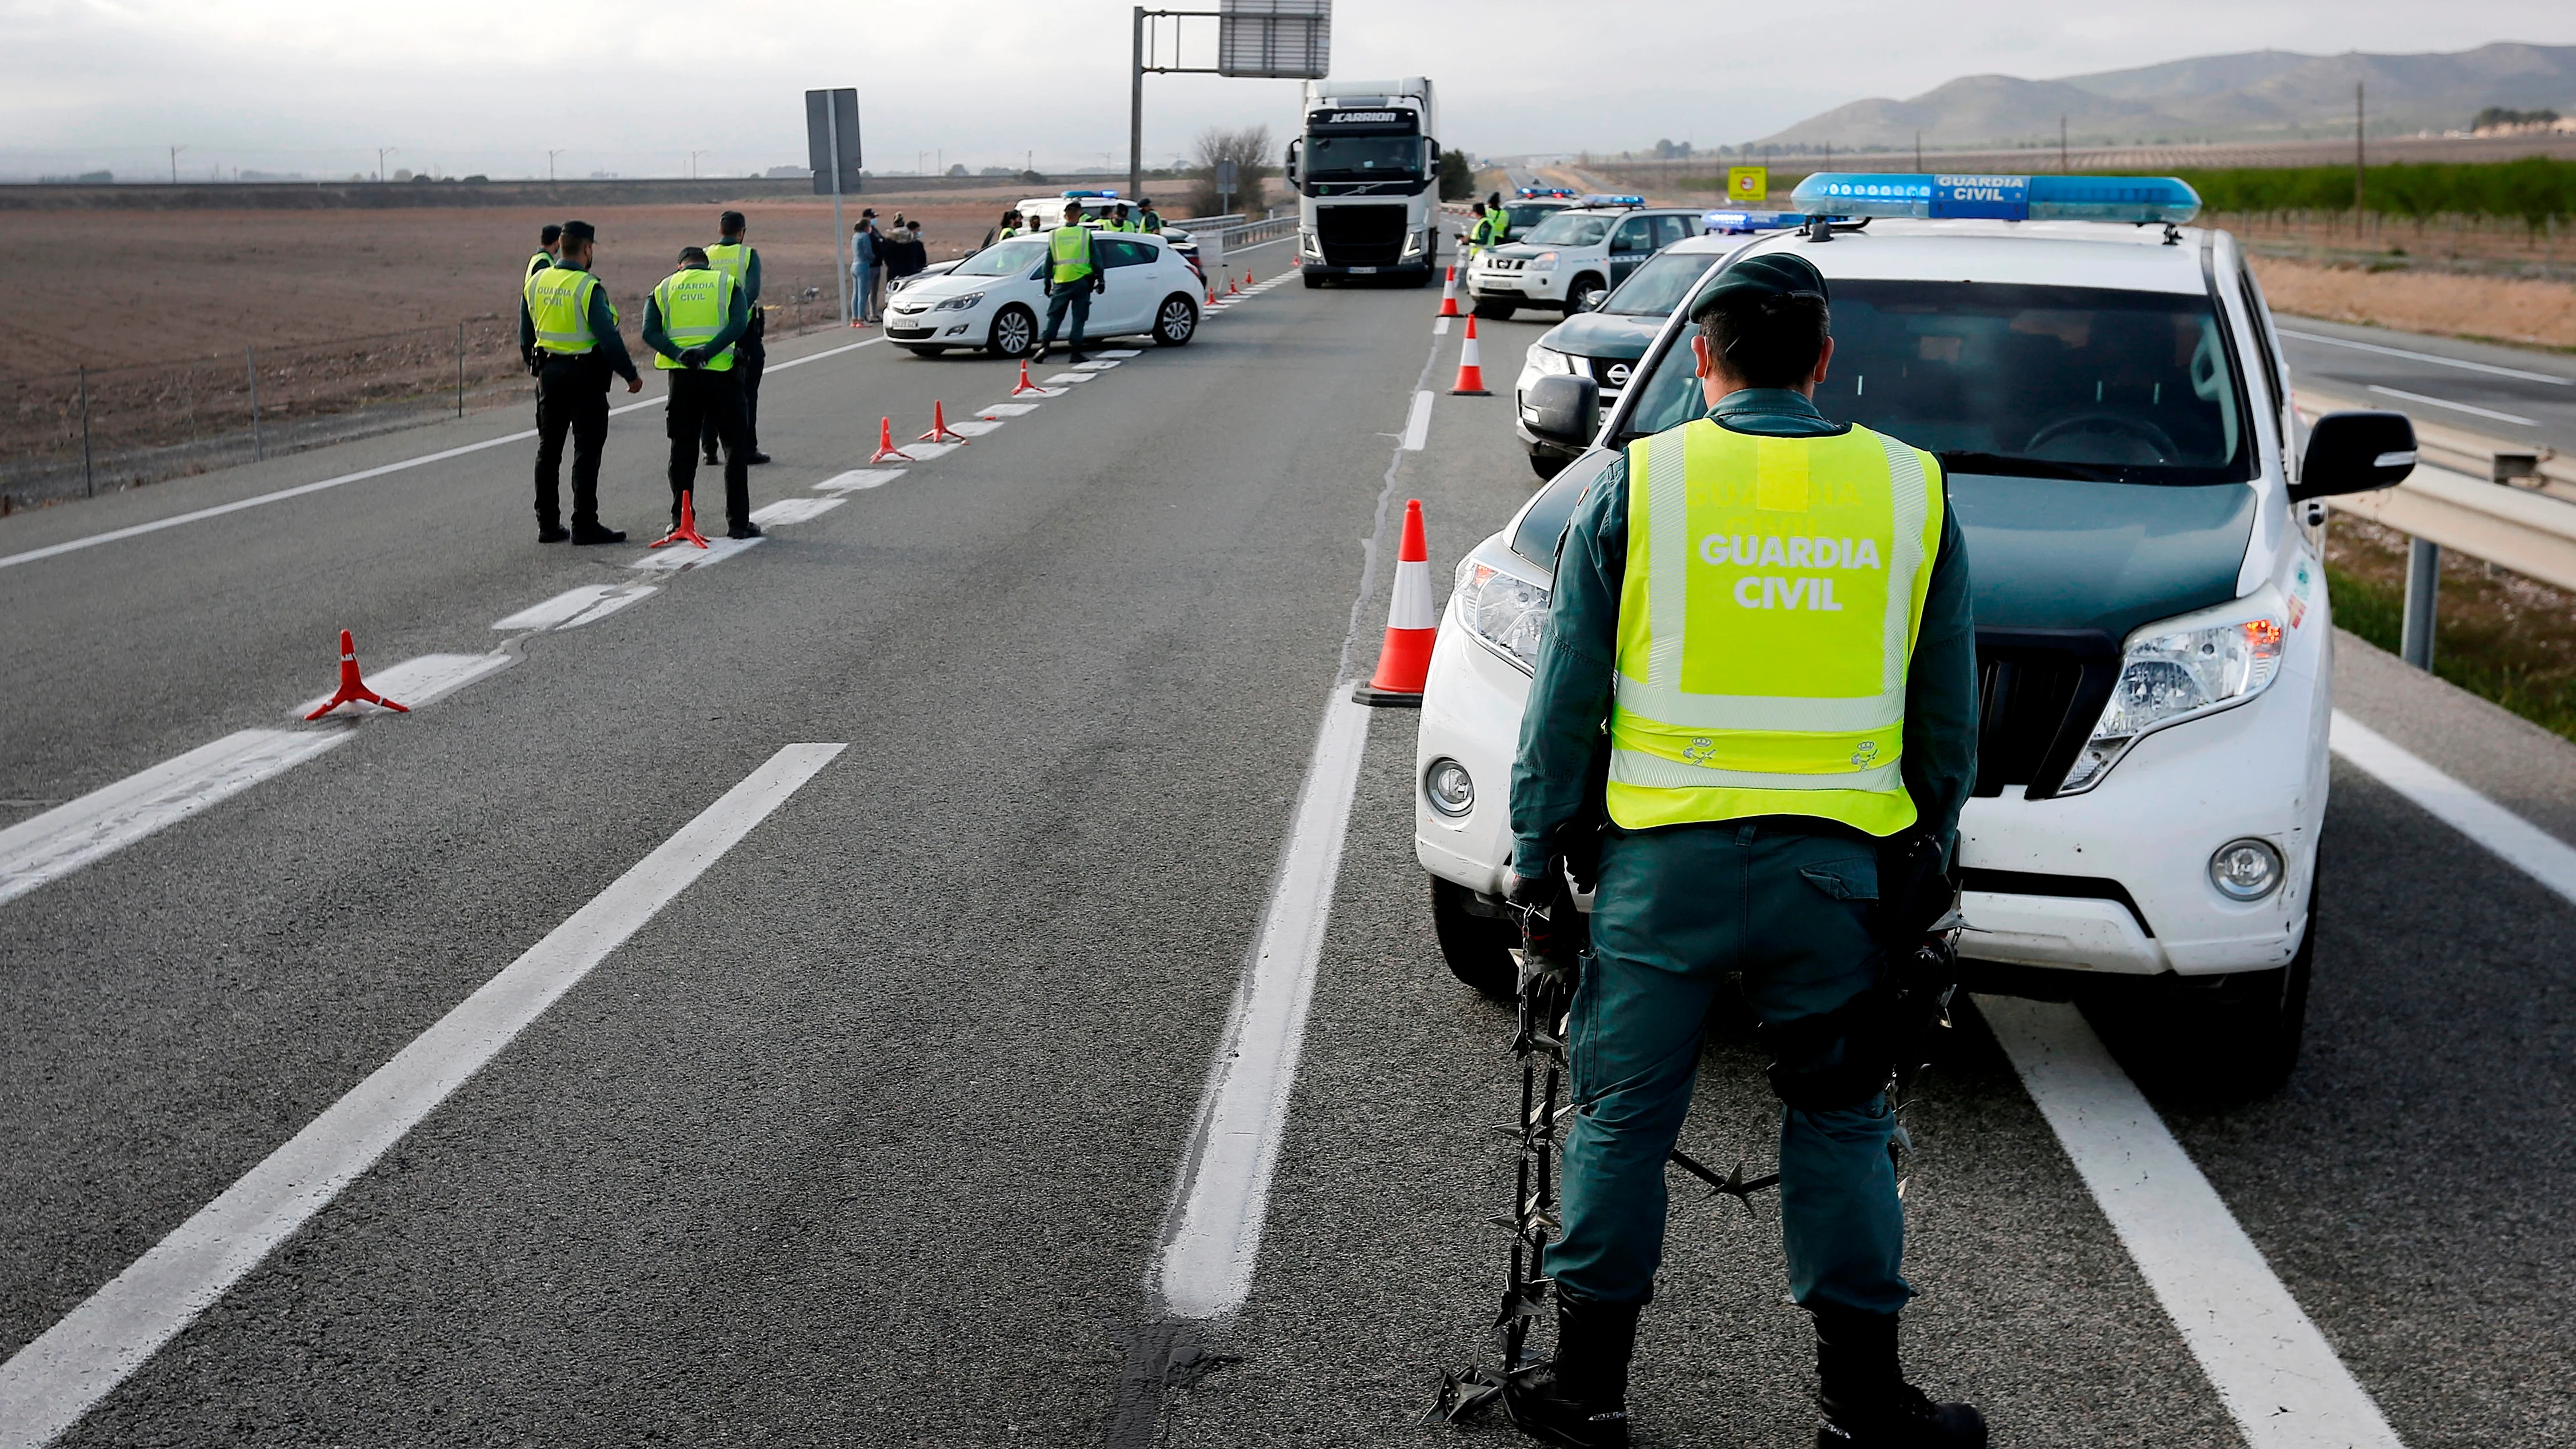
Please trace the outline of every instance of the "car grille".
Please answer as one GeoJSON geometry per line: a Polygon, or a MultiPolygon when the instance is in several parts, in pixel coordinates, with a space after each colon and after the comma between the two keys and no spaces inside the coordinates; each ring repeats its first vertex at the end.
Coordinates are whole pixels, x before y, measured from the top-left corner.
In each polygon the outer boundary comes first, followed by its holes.
{"type": "Polygon", "coordinates": [[[1999,796],[2007,785],[2025,785],[2027,799],[2054,796],[2099,718],[2119,674],[2120,652],[2109,635],[2096,630],[1977,630],[1980,727],[1975,795],[1999,796]]]}
{"type": "Polygon", "coordinates": [[[1406,235],[1405,208],[1394,206],[1350,206],[1318,206],[1316,213],[1316,238],[1326,264],[1336,266],[1391,265],[1400,259],[1406,235]]]}
{"type": "Polygon", "coordinates": [[[1586,359],[1597,383],[1605,394],[1622,390],[1628,383],[1638,363],[1638,359],[1593,357],[1586,359]]]}
{"type": "Polygon", "coordinates": [[[1483,260],[1484,269],[1495,271],[1518,271],[1522,269],[1523,259],[1518,258],[1490,257],[1483,260]]]}
{"type": "Polygon", "coordinates": [[[890,325],[885,328],[885,336],[896,339],[911,339],[928,338],[934,335],[936,328],[931,326],[909,327],[890,325]]]}

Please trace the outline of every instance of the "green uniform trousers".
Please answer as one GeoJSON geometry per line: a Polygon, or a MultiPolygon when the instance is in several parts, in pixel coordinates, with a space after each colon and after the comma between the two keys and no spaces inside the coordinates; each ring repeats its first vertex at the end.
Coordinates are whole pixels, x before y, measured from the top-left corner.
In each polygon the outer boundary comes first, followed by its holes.
{"type": "MultiPolygon", "coordinates": [[[[1613,834],[1605,842],[1591,927],[1593,952],[1573,1002],[1569,1033],[1574,1117],[1562,1149],[1563,1236],[1547,1253],[1546,1268],[1574,1297],[1630,1303],[1650,1296],[1666,1233],[1666,1161],[1688,1109],[1711,1004],[1735,972],[1759,1020],[1771,1025],[1832,1011],[1875,984],[1885,959],[1869,928],[1879,877],[1875,849],[1863,836],[1773,818],[1613,834]]],[[[1903,1224],[1889,1147],[1895,1114],[1882,1095],[1846,1110],[1785,1110],[1779,1146],[1783,1227],[1792,1295],[1802,1305],[1894,1313],[1912,1296],[1901,1270],[1903,1224]]],[[[1791,1073],[1834,1065],[1841,1049],[1838,1040],[1781,1067],[1791,1073]]]]}

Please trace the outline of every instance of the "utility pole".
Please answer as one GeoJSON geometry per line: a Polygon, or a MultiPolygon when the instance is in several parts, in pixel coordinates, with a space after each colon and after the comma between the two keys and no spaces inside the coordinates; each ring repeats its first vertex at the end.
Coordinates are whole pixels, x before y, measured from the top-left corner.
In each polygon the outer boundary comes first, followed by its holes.
{"type": "Polygon", "coordinates": [[[556,180],[556,160],[565,148],[547,150],[548,164],[548,177],[550,184],[556,180]]]}
{"type": "Polygon", "coordinates": [[[388,155],[398,153],[399,147],[377,147],[377,151],[379,159],[376,179],[380,184],[385,180],[384,161],[388,155]]]}
{"type": "Polygon", "coordinates": [[[178,184],[178,172],[176,160],[178,154],[189,147],[182,145],[176,145],[168,148],[170,157],[170,171],[172,184],[178,184]]]}
{"type": "Polygon", "coordinates": [[[1131,74],[1130,164],[1127,195],[1133,197],[1141,193],[1141,125],[1146,25],[1144,7],[1138,6],[1133,8],[1133,59],[1131,74]]]}
{"type": "Polygon", "coordinates": [[[2356,81],[2355,118],[2355,204],[2356,236],[2361,233],[2363,214],[2365,171],[2365,131],[2364,82],[2356,81]]]}
{"type": "Polygon", "coordinates": [[[697,176],[697,161],[699,157],[710,153],[706,150],[694,150],[689,153],[689,176],[693,181],[697,176]]]}
{"type": "Polygon", "coordinates": [[[2061,113],[2060,136],[2061,164],[2061,175],[2070,172],[2068,141],[2068,118],[2066,113],[2061,113]]]}
{"type": "Polygon", "coordinates": [[[1914,169],[1917,174],[1922,173],[1923,169],[1921,141],[1921,132],[1919,128],[1914,131],[1914,169]]]}

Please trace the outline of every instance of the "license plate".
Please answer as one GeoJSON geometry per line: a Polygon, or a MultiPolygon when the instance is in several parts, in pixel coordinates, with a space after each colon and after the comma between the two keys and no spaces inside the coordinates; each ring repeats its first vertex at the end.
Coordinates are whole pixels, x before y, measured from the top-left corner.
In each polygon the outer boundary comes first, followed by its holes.
{"type": "Polygon", "coordinates": [[[1380,269],[1375,266],[1354,266],[1347,269],[1353,274],[1376,274],[1380,269]]]}

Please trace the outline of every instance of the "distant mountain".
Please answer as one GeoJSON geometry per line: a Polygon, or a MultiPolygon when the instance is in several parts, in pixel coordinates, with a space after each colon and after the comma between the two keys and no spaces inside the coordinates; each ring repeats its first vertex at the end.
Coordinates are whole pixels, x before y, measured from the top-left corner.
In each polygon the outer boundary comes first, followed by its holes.
{"type": "Polygon", "coordinates": [[[1749,144],[1784,148],[1905,149],[1916,143],[1949,148],[2056,139],[2062,115],[2072,143],[2088,145],[2247,139],[2350,133],[2356,81],[2366,86],[2369,130],[2375,135],[2465,129],[2476,112],[2490,105],[2576,113],[2576,48],[2499,43],[2451,54],[2313,56],[2273,50],[2195,58],[2140,68],[2038,81],[1998,75],[1963,76],[1909,100],[1868,99],[1837,107],[1749,144]]]}

